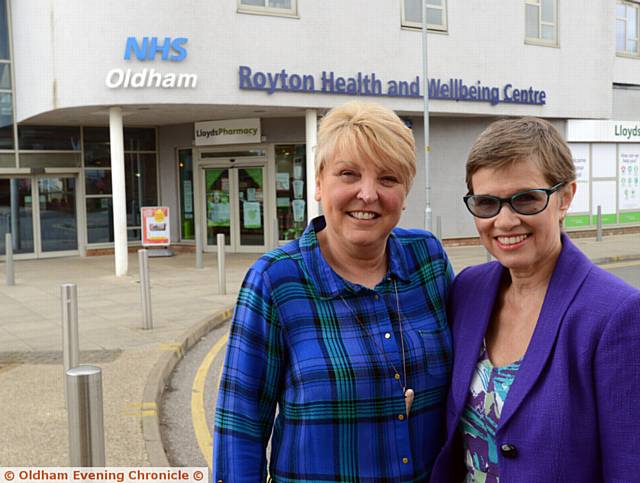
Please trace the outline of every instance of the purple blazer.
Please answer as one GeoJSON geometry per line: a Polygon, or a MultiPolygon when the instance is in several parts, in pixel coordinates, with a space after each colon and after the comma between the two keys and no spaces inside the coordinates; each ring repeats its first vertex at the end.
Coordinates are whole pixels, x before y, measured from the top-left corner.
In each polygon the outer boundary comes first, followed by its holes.
{"type": "MultiPolygon", "coordinates": [[[[640,482],[640,414],[635,414],[640,408],[640,291],[596,266],[574,246],[567,236],[562,234],[562,250],[551,278],[534,333],[503,407],[496,433],[501,481],[522,483],[561,482],[579,483],[610,482],[640,482]]],[[[431,482],[461,482],[465,474],[460,434],[457,427],[463,410],[483,339],[491,316],[501,277],[505,269],[497,261],[464,269],[451,286],[450,307],[454,352],[452,383],[447,402],[446,441],[435,463],[431,482]]]]}

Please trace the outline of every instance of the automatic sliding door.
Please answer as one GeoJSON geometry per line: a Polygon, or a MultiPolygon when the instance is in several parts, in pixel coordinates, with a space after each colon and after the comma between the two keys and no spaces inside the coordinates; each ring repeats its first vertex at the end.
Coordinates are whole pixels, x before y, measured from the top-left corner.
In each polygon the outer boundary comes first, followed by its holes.
{"type": "Polygon", "coordinates": [[[240,206],[239,215],[239,246],[256,246],[260,247],[265,245],[264,226],[264,184],[263,167],[241,167],[237,168],[238,182],[238,197],[240,206]]]}
{"type": "Polygon", "coordinates": [[[41,248],[41,252],[53,252],[78,250],[75,179],[71,177],[42,177],[37,180],[39,195],[39,217],[41,248]]]}
{"type": "Polygon", "coordinates": [[[226,168],[208,168],[204,170],[205,185],[207,240],[207,245],[216,245],[216,240],[217,234],[221,233],[225,235],[225,245],[231,245],[231,210],[230,187],[230,170],[226,168]]]}
{"type": "Polygon", "coordinates": [[[6,233],[12,233],[13,252],[17,254],[34,253],[33,221],[31,178],[11,178],[9,179],[0,179],[0,255],[4,255],[6,249],[5,245],[6,233]]]}

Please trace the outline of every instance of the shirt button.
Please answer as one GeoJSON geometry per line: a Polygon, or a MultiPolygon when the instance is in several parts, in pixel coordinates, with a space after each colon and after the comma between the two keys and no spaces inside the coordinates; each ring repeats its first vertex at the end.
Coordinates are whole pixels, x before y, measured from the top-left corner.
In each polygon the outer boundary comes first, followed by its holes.
{"type": "Polygon", "coordinates": [[[506,458],[516,458],[518,454],[518,451],[516,446],[512,444],[508,443],[503,443],[500,447],[501,454],[506,458]]]}
{"type": "Polygon", "coordinates": [[[402,460],[403,464],[408,464],[409,460],[407,457],[404,457],[402,460]]]}
{"type": "Polygon", "coordinates": [[[377,294],[375,294],[373,298],[375,299],[373,300],[377,300],[379,299],[379,295],[377,294]]]}
{"type": "Polygon", "coordinates": [[[391,338],[391,334],[387,332],[387,333],[384,334],[385,339],[389,339],[391,338]]]}
{"type": "Polygon", "coordinates": [[[400,380],[400,374],[396,373],[394,377],[396,380],[400,380]]]}
{"type": "Polygon", "coordinates": [[[405,418],[406,417],[402,414],[399,414],[398,416],[398,420],[403,421],[405,418]]]}

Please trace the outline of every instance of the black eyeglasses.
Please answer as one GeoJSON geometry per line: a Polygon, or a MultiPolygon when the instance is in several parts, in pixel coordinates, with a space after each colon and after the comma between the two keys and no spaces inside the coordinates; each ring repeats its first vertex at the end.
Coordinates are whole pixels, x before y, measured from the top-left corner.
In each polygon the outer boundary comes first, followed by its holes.
{"type": "Polygon", "coordinates": [[[491,218],[498,215],[504,203],[508,203],[514,212],[524,215],[534,215],[543,211],[548,205],[550,196],[564,186],[566,182],[561,182],[548,189],[533,189],[519,192],[508,198],[502,198],[490,195],[467,195],[463,198],[466,206],[473,216],[480,218],[491,218]]]}

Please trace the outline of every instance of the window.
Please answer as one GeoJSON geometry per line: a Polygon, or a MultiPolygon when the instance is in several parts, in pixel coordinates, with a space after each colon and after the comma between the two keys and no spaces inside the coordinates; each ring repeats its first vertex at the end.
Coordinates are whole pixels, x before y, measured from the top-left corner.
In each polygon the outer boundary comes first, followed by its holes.
{"type": "MultiPolygon", "coordinates": [[[[427,26],[429,30],[447,31],[446,8],[446,0],[426,0],[427,12],[427,26]]],[[[422,0],[402,0],[402,26],[417,28],[422,28],[422,0]]]]}
{"type": "Polygon", "coordinates": [[[23,125],[18,126],[19,148],[22,150],[49,150],[80,151],[80,129],[76,127],[52,126],[36,126],[23,125]]]}
{"type": "Polygon", "coordinates": [[[639,46],[638,29],[640,4],[625,2],[618,2],[616,6],[616,49],[617,53],[637,56],[639,53],[639,46]]]}
{"type": "MultiPolygon", "coordinates": [[[[113,216],[109,133],[109,128],[95,127],[87,127],[83,129],[87,227],[88,243],[113,243],[113,216]]],[[[140,210],[142,206],[156,205],[158,201],[157,179],[156,142],[155,129],[139,128],[124,128],[124,143],[125,181],[128,241],[140,241],[140,210]]]]}
{"type": "Polygon", "coordinates": [[[305,203],[307,187],[306,178],[306,145],[302,144],[293,145],[275,145],[276,173],[276,199],[279,240],[292,240],[300,237],[307,224],[305,203]]]}
{"type": "Polygon", "coordinates": [[[238,0],[238,10],[239,12],[275,15],[293,16],[297,16],[297,0],[238,0]]]}
{"type": "Polygon", "coordinates": [[[557,45],[557,7],[556,0],[525,0],[525,18],[526,40],[538,43],[553,45],[557,45]]]}

